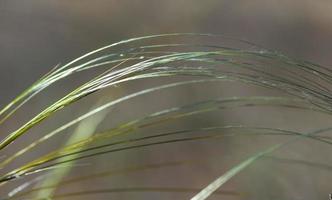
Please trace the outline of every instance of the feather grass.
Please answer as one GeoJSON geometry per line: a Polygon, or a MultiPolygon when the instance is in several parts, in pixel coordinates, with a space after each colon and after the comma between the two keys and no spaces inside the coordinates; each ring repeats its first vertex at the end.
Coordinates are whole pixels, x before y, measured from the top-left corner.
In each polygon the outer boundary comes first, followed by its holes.
{"type": "MultiPolygon", "coordinates": [[[[238,49],[219,45],[184,43],[161,43],[157,40],[167,39],[195,38],[226,38],[219,35],[207,34],[175,33],[141,37],[125,40],[102,47],[86,54],[63,65],[58,65],[15,98],[0,110],[0,126],[33,98],[51,85],[74,74],[87,70],[103,69],[104,71],[57,100],[28,121],[12,132],[6,134],[4,139],[0,141],[0,151],[11,147],[11,144],[18,140],[24,135],[29,134],[29,130],[51,117],[57,112],[76,102],[101,90],[139,80],[159,79],[164,78],[169,80],[173,77],[185,77],[191,80],[163,84],[138,91],[110,101],[93,109],[45,134],[0,162],[2,173],[0,177],[0,187],[19,178],[44,172],[58,171],[61,175],[52,183],[49,181],[57,175],[36,181],[50,190],[30,190],[42,192],[34,197],[38,199],[49,198],[67,198],[75,196],[103,193],[139,191],[180,192],[196,192],[191,188],[144,188],[140,187],[98,190],[72,193],[61,195],[53,194],[53,190],[63,183],[62,178],[67,174],[66,170],[73,166],[74,161],[91,158],[109,153],[174,143],[220,138],[225,136],[276,135],[293,136],[313,140],[328,145],[332,144],[331,138],[317,134],[330,131],[330,127],[320,129],[308,134],[286,129],[240,125],[213,126],[159,133],[151,133],[146,136],[135,136],[139,129],[143,131],[148,127],[155,126],[168,122],[178,121],[194,115],[199,115],[219,110],[246,107],[258,107],[269,106],[320,113],[328,116],[332,113],[331,97],[332,71],[328,68],[304,61],[291,58],[276,52],[265,50],[258,46],[245,41],[238,42],[257,49],[253,50],[238,49]],[[213,99],[192,104],[168,108],[131,121],[125,122],[102,132],[94,133],[97,127],[96,118],[102,121],[101,112],[114,107],[123,102],[142,96],[160,91],[192,84],[200,85],[211,82],[220,83],[228,82],[232,83],[236,82],[280,91],[293,97],[263,96],[238,96],[220,99],[213,99]],[[47,152],[36,159],[22,165],[7,172],[2,171],[10,164],[36,147],[47,142],[55,136],[64,133],[64,131],[78,123],[93,130],[83,139],[81,127],[72,136],[72,140],[67,141],[65,145],[52,152],[47,152]],[[130,138],[116,141],[115,136],[125,136],[130,138]],[[95,125],[88,125],[87,119],[92,120],[95,125]],[[270,72],[278,68],[278,73],[270,72]],[[138,41],[145,45],[137,45],[138,41]]],[[[227,181],[254,162],[269,153],[285,145],[278,144],[263,151],[259,152],[228,171],[196,195],[193,199],[206,199],[227,181]]],[[[29,185],[24,184],[15,188],[8,199],[19,197],[19,192],[29,185]]]]}

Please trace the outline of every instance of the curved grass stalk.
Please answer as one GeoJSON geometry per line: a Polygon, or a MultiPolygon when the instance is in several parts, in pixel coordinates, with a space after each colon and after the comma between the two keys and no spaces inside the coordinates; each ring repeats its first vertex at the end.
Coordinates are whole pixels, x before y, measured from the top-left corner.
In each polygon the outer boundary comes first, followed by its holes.
{"type": "MultiPolygon", "coordinates": [[[[140,120],[135,120],[121,126],[117,129],[112,130],[110,135],[106,135],[106,137],[112,137],[119,134],[127,132],[132,131],[138,128],[143,128],[147,126],[166,121],[170,119],[176,119],[180,117],[184,117],[189,116],[195,114],[199,114],[203,112],[208,112],[217,109],[231,108],[232,107],[268,105],[279,106],[284,106],[292,108],[315,110],[315,108],[310,106],[300,105],[306,102],[304,101],[292,99],[271,97],[234,97],[234,98],[206,101],[208,102],[202,102],[192,105],[185,106],[178,108],[174,108],[152,114],[148,117],[140,120]],[[189,109],[187,112],[169,117],[167,114],[181,111],[185,111],[189,109]],[[165,115],[163,118],[158,119],[151,122],[148,121],[151,118],[153,119],[165,115]],[[148,122],[141,124],[139,124],[147,120],[148,122]],[[194,110],[194,112],[191,111],[194,110]]],[[[139,94],[143,94],[147,92],[155,91],[156,87],[141,93],[136,93],[131,96],[127,96],[114,103],[120,102],[123,100],[134,97],[139,94]]],[[[89,141],[94,141],[98,138],[101,139],[105,139],[104,135],[99,134],[87,140],[89,141]]],[[[175,84],[166,85],[162,87],[158,87],[158,89],[166,88],[180,85],[175,83],[175,84]]],[[[182,84],[196,83],[191,81],[189,82],[182,82],[182,84]]],[[[13,160],[14,157],[6,159],[7,164],[9,160],[13,160]]],[[[91,112],[100,111],[101,107],[96,108],[98,109],[91,112]]],[[[87,145],[86,143],[82,144],[81,142],[81,146],[87,145]]],[[[73,146],[77,147],[78,143],[73,146]]]]}
{"type": "MultiPolygon", "coordinates": [[[[244,132],[228,133],[216,133],[208,135],[199,136],[176,139],[161,141],[153,142],[140,145],[141,144],[128,147],[122,147],[101,152],[96,153],[97,155],[106,154],[104,153],[115,152],[135,148],[139,148],[154,145],[160,144],[164,144],[176,142],[197,140],[217,138],[226,136],[249,135],[269,135],[300,136],[312,139],[331,145],[332,143],[330,136],[329,138],[318,136],[309,136],[305,134],[297,132],[285,130],[277,129],[256,127],[234,126],[223,126],[221,127],[212,127],[190,130],[176,131],[167,133],[157,134],[150,136],[132,139],[101,145],[94,147],[84,149],[84,150],[68,152],[68,151],[54,157],[43,163],[42,164],[59,159],[65,157],[70,157],[73,155],[79,154],[104,148],[122,144],[135,143],[141,141],[163,137],[175,135],[188,134],[194,131],[199,131],[203,133],[207,132],[216,131],[223,131],[238,130],[244,132]]],[[[73,160],[86,158],[91,157],[96,154],[83,155],[82,157],[78,157],[74,159],[69,159],[63,162],[58,162],[47,166],[47,168],[55,165],[70,162],[73,160]]],[[[332,127],[327,129],[320,132],[323,132],[332,130],[332,127]]],[[[34,165],[37,166],[41,164],[39,163],[34,165]]],[[[33,167],[32,165],[29,167],[33,167]]]]}
{"type": "MultiPolygon", "coordinates": [[[[78,88],[61,99],[43,111],[28,122],[20,128],[15,131],[7,136],[4,140],[0,142],[0,150],[6,147],[16,139],[22,135],[31,128],[45,119],[57,111],[74,102],[85,96],[107,87],[114,85],[117,80],[121,79],[136,73],[140,71],[144,71],[148,69],[154,65],[164,64],[177,61],[184,61],[189,59],[198,58],[206,56],[223,55],[225,56],[230,55],[225,51],[219,51],[215,52],[198,52],[182,53],[163,56],[152,58],[129,67],[124,68],[113,72],[107,73],[98,77],[91,81],[78,88]]],[[[249,81],[255,84],[261,84],[276,88],[283,89],[293,94],[299,90],[303,92],[306,90],[305,96],[310,95],[315,99],[308,99],[316,105],[326,109],[327,107],[330,111],[331,106],[326,104],[323,98],[319,97],[324,97],[322,93],[318,93],[305,87],[303,87],[292,82],[287,83],[285,80],[274,80],[268,79],[270,82],[263,80],[258,81],[250,77],[250,75],[232,73],[231,75],[236,76],[240,79],[245,81],[249,81]],[[283,83],[283,87],[280,87],[280,83],[283,83]],[[317,97],[318,102],[315,101],[317,97]]]]}
{"type": "MultiPolygon", "coordinates": [[[[156,74],[155,76],[162,76],[160,74],[156,74]]],[[[173,72],[176,73],[180,73],[177,71],[173,72]]],[[[227,77],[220,77],[223,78],[229,78],[227,77]]],[[[133,79],[135,79],[134,77],[133,79]]],[[[128,78],[127,80],[129,80],[128,78]]],[[[131,78],[130,80],[132,80],[131,78]]],[[[14,133],[13,135],[15,135],[14,133]]],[[[150,76],[151,76],[151,75],[150,74],[150,76]]],[[[143,75],[143,77],[144,77],[144,76],[143,75]]],[[[117,83],[118,83],[118,82],[117,81],[117,83]]]]}
{"type": "Polygon", "coordinates": [[[36,141],[30,144],[26,147],[17,152],[13,156],[8,158],[2,162],[0,164],[1,168],[2,168],[11,162],[18,157],[22,155],[28,151],[32,149],[43,142],[44,142],[57,134],[74,125],[85,119],[102,111],[110,107],[127,100],[146,94],[152,92],[160,90],[174,87],[188,84],[208,82],[214,80],[195,80],[193,81],[188,81],[184,82],[176,83],[160,86],[153,88],[143,90],[138,92],[118,99],[105,104],[91,111],[90,111],[83,115],[67,123],[56,129],[48,134],[47,134],[36,141]]]}
{"type": "MultiPolygon", "coordinates": [[[[59,133],[72,126],[83,120],[96,114],[101,111],[118,104],[136,97],[144,95],[150,93],[175,87],[192,84],[196,84],[210,82],[221,81],[231,79],[227,77],[220,77],[217,79],[208,79],[194,80],[188,81],[169,84],[164,85],[140,91],[126,96],[115,100],[98,107],[95,109],[75,119],[60,127],[30,144],[27,147],[23,148],[14,155],[1,162],[0,165],[2,168],[8,164],[18,157],[37,146],[37,145],[42,143],[59,133]]],[[[262,101],[266,101],[266,104],[271,104],[275,105],[279,101],[285,105],[283,106],[288,106],[285,104],[290,104],[293,102],[299,104],[306,103],[301,100],[286,99],[269,97],[253,97],[251,98],[243,98],[242,100],[239,98],[230,98],[229,101],[235,100],[233,102],[239,101],[248,100],[253,102],[248,102],[248,104],[253,104],[255,100],[262,101]]],[[[302,107],[302,108],[324,112],[324,110],[320,110],[310,106],[306,108],[302,107]]],[[[296,105],[289,105],[290,107],[294,107],[296,105]]],[[[225,99],[226,103],[229,100],[225,99]]],[[[148,75],[144,76],[148,78],[148,75]]],[[[135,78],[140,78],[139,76],[135,78]]]]}
{"type": "Polygon", "coordinates": [[[130,75],[137,72],[144,70],[149,67],[156,64],[161,64],[169,62],[177,61],[204,55],[205,54],[211,54],[209,53],[198,53],[190,54],[183,53],[179,55],[169,55],[151,59],[151,63],[147,62],[142,62],[132,66],[112,72],[107,73],[102,75],[79,87],[47,108],[18,129],[10,134],[4,139],[0,143],[0,150],[5,148],[19,137],[27,132],[27,131],[59,110],[76,101],[85,96],[93,93],[104,88],[114,85],[117,83],[116,81],[121,78],[125,78],[130,75]]]}
{"type": "Polygon", "coordinates": [[[25,192],[20,191],[16,191],[15,193],[11,192],[8,198],[9,199],[16,199],[20,197],[28,195],[32,193],[38,192],[44,190],[49,190],[49,189],[53,190],[58,188],[61,187],[85,181],[92,181],[90,180],[97,179],[108,178],[112,176],[119,175],[127,175],[131,173],[135,173],[150,170],[162,169],[168,167],[173,167],[185,165],[191,165],[197,163],[197,161],[187,160],[189,161],[182,161],[166,162],[153,164],[143,165],[133,166],[125,168],[108,170],[106,171],[96,173],[88,175],[84,175],[76,177],[71,178],[61,181],[60,185],[58,184],[52,184],[40,187],[35,188],[25,192]]]}
{"type": "MultiPolygon", "coordinates": [[[[198,103],[193,105],[189,105],[177,108],[173,108],[151,114],[149,117],[144,118],[140,120],[135,120],[122,125],[118,128],[109,131],[113,134],[102,135],[104,134],[99,134],[88,140],[89,141],[94,141],[97,139],[105,139],[105,137],[111,137],[141,128],[162,123],[171,119],[173,120],[195,114],[198,114],[212,111],[216,109],[221,109],[234,107],[249,106],[261,106],[268,105],[281,106],[285,106],[290,108],[307,109],[315,109],[310,107],[301,107],[301,101],[297,100],[281,98],[267,97],[237,97],[239,98],[234,98],[215,100],[203,102],[198,103]],[[187,111],[183,113],[169,117],[167,114],[171,114],[180,111],[187,111]],[[151,122],[149,121],[151,118],[155,120],[151,122]],[[163,118],[156,118],[161,116],[163,118]],[[144,121],[148,121],[144,123],[144,121]]],[[[8,159],[5,161],[13,160],[14,157],[8,159]]],[[[75,148],[77,145],[75,143],[75,148]]],[[[83,144],[83,146],[87,144],[83,144]]]]}
{"type": "MultiPolygon", "coordinates": [[[[198,136],[185,137],[173,139],[149,142],[141,144],[116,148],[115,149],[105,150],[97,152],[93,152],[90,154],[79,156],[75,156],[75,158],[71,158],[71,156],[91,151],[95,151],[99,149],[110,147],[117,145],[134,143],[151,139],[162,137],[175,135],[186,134],[193,132],[195,130],[186,130],[184,131],[178,131],[167,133],[160,134],[156,134],[149,136],[137,138],[101,145],[95,147],[87,148],[83,150],[75,151],[76,150],[74,147],[74,152],[72,149],[64,151],[65,148],[58,151],[52,153],[42,158],[23,166],[19,169],[13,171],[0,179],[0,182],[5,183],[16,178],[37,173],[46,169],[52,168],[57,165],[64,164],[81,159],[84,159],[113,152],[117,152],[125,150],[135,149],[145,147],[153,146],[163,144],[175,143],[188,141],[203,140],[216,138],[220,138],[226,136],[231,136],[242,135],[238,132],[230,134],[220,133],[209,134],[207,135],[205,134],[198,136]],[[43,165],[49,162],[64,158],[65,156],[70,158],[64,161],[58,162],[38,168],[38,166],[43,165]]],[[[331,145],[332,141],[326,140],[325,136],[324,138],[319,137],[292,131],[277,129],[266,128],[256,127],[234,126],[225,126],[223,127],[214,127],[204,128],[197,130],[203,133],[211,131],[240,130],[244,135],[249,135],[253,133],[257,135],[257,133],[264,135],[284,135],[288,136],[292,135],[304,137],[312,139],[331,145]]],[[[325,132],[332,130],[332,128],[326,128],[315,132],[318,133],[325,132]]],[[[73,144],[76,148],[80,148],[83,146],[76,146],[73,144]]],[[[73,146],[68,146],[72,148],[73,146]]]]}
{"type": "Polygon", "coordinates": [[[130,43],[137,41],[150,39],[157,38],[169,37],[180,36],[207,36],[222,37],[228,39],[239,41],[246,44],[253,46],[258,46],[254,44],[244,40],[239,40],[234,38],[221,35],[213,34],[184,33],[172,33],[168,34],[163,34],[147,36],[133,38],[114,43],[100,48],[87,53],[82,56],[71,61],[63,66],[57,65],[49,72],[45,74],[42,78],[37,81],[25,90],[8,104],[1,109],[0,110],[0,116],[4,115],[0,120],[0,125],[13,114],[22,106],[32,98],[40,92],[52,84],[76,72],[82,71],[88,69],[101,65],[108,64],[107,62],[103,64],[95,64],[99,61],[102,61],[108,58],[116,56],[121,54],[110,54],[98,57],[90,60],[82,64],[75,66],[71,67],[72,65],[89,57],[96,54],[112,48],[118,46],[130,43]],[[10,112],[6,114],[6,112],[10,112]]]}
{"type": "MultiPolygon", "coordinates": [[[[117,54],[111,54],[93,59],[89,61],[75,67],[71,68],[67,71],[63,71],[68,68],[75,63],[81,60],[97,53],[116,46],[129,43],[135,41],[161,37],[184,36],[216,36],[220,37],[222,35],[210,34],[204,34],[182,33],[177,33],[175,34],[165,34],[157,35],[135,38],[118,42],[101,48],[94,51],[88,53],[70,62],[61,67],[56,67],[59,69],[54,69],[38,81],[16,98],[9,104],[5,108],[0,111],[0,115],[5,112],[18,102],[26,97],[30,98],[29,95],[34,96],[35,94],[34,92],[38,93],[39,92],[51,84],[67,76],[76,71],[81,71],[87,68],[86,67],[91,68],[90,64],[96,63],[98,61],[103,60],[117,54]]],[[[302,61],[291,59],[279,53],[272,52],[266,51],[256,53],[255,51],[250,53],[263,57],[273,58],[275,60],[279,60],[285,63],[302,67],[305,71],[311,74],[318,75],[325,80],[331,80],[329,73],[332,74],[330,69],[315,65],[314,64],[302,61]],[[316,69],[322,69],[326,72],[322,72],[316,69]]],[[[144,47],[141,47],[141,49],[149,48],[162,47],[169,47],[176,46],[193,45],[191,44],[165,44],[163,45],[152,45],[144,47]]],[[[200,45],[204,47],[216,48],[220,48],[220,46],[212,45],[200,45]]],[[[253,46],[258,46],[253,44],[246,41],[239,41],[253,46]]],[[[234,38],[222,36],[225,38],[235,40],[234,38]]],[[[226,49],[230,49],[232,48],[223,47],[226,49]]]]}
{"type": "MultiPolygon", "coordinates": [[[[123,188],[118,188],[106,189],[92,190],[68,193],[56,195],[51,199],[57,199],[70,198],[80,196],[102,194],[109,193],[107,194],[114,193],[122,193],[127,192],[125,193],[131,192],[135,193],[139,192],[140,193],[144,192],[144,193],[148,192],[150,193],[154,192],[161,193],[194,193],[198,191],[199,191],[199,189],[193,188],[170,187],[127,187],[123,188]]],[[[232,191],[227,190],[223,190],[215,193],[215,195],[226,196],[245,196],[240,193],[232,191]]],[[[49,198],[39,198],[37,199],[33,199],[36,200],[46,200],[49,198]]]]}
{"type": "MultiPolygon", "coordinates": [[[[191,164],[194,164],[198,161],[181,161],[177,162],[170,162],[158,164],[154,164],[134,167],[130,167],[122,169],[116,170],[111,170],[89,175],[75,177],[61,181],[61,185],[50,185],[43,187],[39,187],[31,189],[23,193],[22,190],[17,190],[10,192],[8,196],[7,200],[15,199],[37,192],[41,190],[46,190],[59,188],[64,187],[71,184],[80,183],[83,181],[90,181],[94,179],[98,179],[109,178],[109,176],[125,174],[139,172],[144,170],[157,169],[168,167],[191,164]]],[[[281,158],[270,156],[263,156],[261,159],[274,161],[280,164],[294,165],[300,165],[308,167],[330,171],[332,171],[332,166],[325,164],[321,164],[313,162],[309,162],[305,160],[289,159],[281,158]]],[[[234,195],[236,193],[240,196],[242,194],[234,191],[234,195]]],[[[42,177],[38,177],[39,182],[44,176],[42,177]]],[[[218,194],[219,192],[218,190],[214,193],[218,194]]],[[[196,189],[196,193],[200,192],[196,189]]],[[[23,186],[27,184],[26,182],[23,186]]],[[[222,193],[225,191],[221,191],[222,193]]],[[[17,187],[20,188],[22,187],[17,187]]]]}

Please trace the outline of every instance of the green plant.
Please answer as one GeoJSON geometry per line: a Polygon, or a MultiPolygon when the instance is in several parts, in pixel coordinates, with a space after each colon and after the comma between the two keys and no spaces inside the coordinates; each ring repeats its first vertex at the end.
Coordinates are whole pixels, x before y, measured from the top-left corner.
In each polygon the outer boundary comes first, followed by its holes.
{"type": "MultiPolygon", "coordinates": [[[[54,130],[39,136],[36,140],[19,149],[11,150],[12,154],[0,161],[1,170],[0,187],[4,187],[8,184],[14,184],[11,190],[2,193],[2,199],[18,199],[22,198],[43,199],[71,198],[102,193],[139,191],[148,192],[182,192],[189,193],[193,200],[204,200],[212,194],[227,194],[227,191],[216,191],[225,183],[238,173],[256,161],[284,147],[304,138],[330,145],[330,138],[321,134],[330,131],[330,127],[305,132],[271,127],[246,125],[240,123],[203,126],[182,129],[175,126],[174,130],[167,130],[157,133],[148,129],[170,122],[180,122],[188,117],[205,116],[215,111],[251,107],[275,107],[281,109],[303,110],[309,113],[320,113],[330,116],[332,109],[330,101],[331,97],[329,88],[332,78],[332,73],[330,69],[304,61],[293,59],[276,52],[265,50],[248,42],[211,34],[176,33],[142,37],[126,40],[103,47],[86,54],[64,65],[57,66],[14,99],[0,111],[0,124],[4,125],[22,107],[51,85],[74,74],[86,71],[90,72],[94,70],[102,72],[81,85],[50,105],[17,129],[6,135],[0,143],[0,150],[4,152],[23,136],[29,135],[32,129],[61,110],[84,98],[105,89],[143,80],[167,80],[152,86],[146,86],[142,89],[111,100],[105,103],[99,103],[90,110],[60,126],[54,130]],[[157,187],[115,188],[57,194],[55,190],[65,185],[70,185],[85,180],[108,176],[112,171],[102,172],[71,178],[69,174],[71,168],[77,168],[75,162],[85,159],[90,159],[114,152],[158,146],[163,144],[182,143],[189,141],[212,140],[225,137],[237,137],[242,135],[255,136],[287,136],[286,142],[278,140],[231,168],[204,189],[172,187],[157,187]],[[230,86],[237,82],[280,92],[275,95],[256,96],[252,95],[233,96],[226,98],[213,98],[159,110],[136,119],[113,126],[103,131],[96,130],[110,109],[130,100],[146,95],[178,87],[214,83],[230,86]],[[10,167],[12,163],[28,154],[40,145],[47,143],[60,134],[71,134],[70,138],[66,138],[63,145],[17,167],[10,167]],[[232,48],[204,43],[205,40],[233,40],[251,48],[232,48]],[[76,130],[68,132],[68,128],[77,125],[76,130]],[[25,180],[20,185],[16,180],[25,180]],[[173,44],[170,40],[179,41],[173,44]],[[140,134],[144,130],[147,134],[140,134]],[[194,40],[203,40],[198,43],[194,40]]],[[[119,169],[117,173],[122,173],[187,164],[195,161],[170,162],[119,169]]],[[[230,193],[241,197],[241,192],[230,193]]],[[[112,118],[118,117],[113,113],[112,118]]]]}

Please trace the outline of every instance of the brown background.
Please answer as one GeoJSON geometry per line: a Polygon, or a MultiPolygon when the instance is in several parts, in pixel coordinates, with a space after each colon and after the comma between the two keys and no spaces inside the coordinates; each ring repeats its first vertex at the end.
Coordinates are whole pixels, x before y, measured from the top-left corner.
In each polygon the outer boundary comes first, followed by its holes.
{"type": "MultiPolygon", "coordinates": [[[[152,34],[181,32],[220,33],[253,42],[297,58],[308,60],[328,67],[332,65],[331,53],[332,45],[332,2],[327,0],[199,0],[42,0],[1,0],[0,5],[0,105],[3,105],[56,64],[66,62],[84,53],[109,43],[132,37],[152,34]]],[[[110,181],[84,183],[63,191],[74,191],[83,189],[134,186],[164,186],[201,188],[259,147],[275,142],[273,138],[252,139],[246,138],[194,143],[190,145],[175,145],[169,147],[155,147],[160,153],[152,153],[147,150],[142,150],[114,155],[114,161],[107,156],[95,159],[102,164],[89,170],[98,172],[98,167],[115,168],[139,163],[172,160],[171,158],[203,160],[205,164],[165,171],[160,170],[123,177],[116,177],[110,181]]],[[[225,189],[244,191],[244,197],[225,196],[224,199],[327,199],[328,192],[332,192],[330,172],[304,166],[277,164],[268,160],[261,165],[251,168],[228,184],[225,189]]],[[[292,114],[282,110],[258,110],[250,112],[244,109],[234,113],[230,112],[206,116],[205,120],[192,118],[177,127],[208,124],[218,122],[225,124],[229,123],[242,122],[278,127],[288,127],[298,130],[310,130],[323,124],[327,125],[331,122],[324,116],[302,113],[292,114]]],[[[117,116],[111,115],[109,121],[102,126],[108,127],[129,118],[134,118],[153,111],[161,107],[186,103],[193,98],[206,95],[215,96],[226,96],[237,95],[236,90],[251,95],[249,88],[224,89],[213,91],[214,85],[203,93],[197,88],[188,88],[159,96],[150,108],[143,109],[151,99],[147,97],[132,103],[127,103],[114,110],[117,116]]],[[[286,148],[278,154],[284,157],[299,158],[327,164],[331,161],[329,147],[305,142],[286,148]]],[[[64,87],[54,87],[51,93],[45,94],[34,100],[0,130],[6,132],[12,130],[48,104],[53,98],[61,95],[64,87]]],[[[188,199],[192,194],[129,193],[125,194],[104,194],[96,197],[107,199],[111,197],[118,199],[188,199]]],[[[81,113],[79,105],[68,108],[68,112],[57,114],[54,120],[33,130],[25,140],[32,140],[50,127],[55,128],[66,120],[81,113]]],[[[21,158],[20,163],[39,155],[50,146],[46,145],[29,157],[21,158]]],[[[123,94],[126,90],[114,89],[115,96],[123,94]]],[[[89,107],[94,99],[82,100],[89,107]]],[[[72,85],[78,84],[82,79],[77,76],[72,85]]],[[[53,142],[54,147],[63,141],[59,138],[53,142]]],[[[216,196],[211,198],[218,199],[223,196],[216,196]]],[[[20,148],[20,141],[16,148],[20,148]]]]}

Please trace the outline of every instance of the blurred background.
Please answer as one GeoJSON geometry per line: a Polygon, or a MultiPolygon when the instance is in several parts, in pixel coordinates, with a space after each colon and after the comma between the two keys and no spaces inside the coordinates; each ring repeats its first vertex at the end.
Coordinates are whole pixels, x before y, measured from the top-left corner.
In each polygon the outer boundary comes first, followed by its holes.
{"type": "MultiPolygon", "coordinates": [[[[124,39],[145,35],[180,32],[216,33],[250,41],[266,48],[278,51],[290,56],[310,61],[328,67],[332,64],[331,54],[332,44],[332,2],[327,0],[253,0],[249,1],[233,0],[167,0],[163,1],[149,0],[50,0],[46,1],[38,0],[1,0],[0,5],[0,105],[3,106],[28,86],[59,63],[65,63],[85,53],[102,46],[124,39]]],[[[100,165],[85,168],[92,171],[122,168],[127,166],[176,160],[199,160],[198,164],[188,166],[172,167],[117,176],[101,180],[81,183],[70,188],[60,189],[58,193],[84,190],[92,187],[115,188],[130,186],[136,187],[141,186],[202,188],[232,166],[255,152],[260,148],[280,140],[280,138],[253,138],[227,139],[205,142],[194,142],[190,144],[175,144],[130,152],[107,155],[96,159],[100,165]]],[[[323,170],[304,165],[289,165],[267,159],[238,175],[223,188],[231,193],[214,195],[211,199],[323,199],[327,199],[332,190],[329,180],[332,176],[328,168],[323,170]],[[236,195],[231,191],[241,192],[236,195]]],[[[258,94],[271,94],[270,91],[235,85],[231,87],[214,84],[196,87],[192,86],[148,96],[121,105],[113,109],[98,130],[103,130],[125,121],[165,108],[201,100],[205,98],[258,94]],[[156,96],[158,101],[152,101],[156,96]]],[[[226,124],[243,123],[253,125],[261,124],[274,127],[305,131],[330,124],[330,120],[326,116],[304,112],[294,113],[288,110],[272,109],[255,110],[251,109],[240,109],[235,112],[220,112],[197,118],[191,118],[175,125],[179,127],[189,127],[217,124],[226,124]]],[[[151,84],[143,81],[141,85],[132,84],[117,88],[112,88],[81,101],[85,106],[75,104],[64,111],[57,114],[36,129],[31,130],[31,134],[16,144],[17,148],[38,137],[46,131],[57,127],[66,121],[87,111],[100,99],[112,99],[151,84]]],[[[90,74],[85,73],[70,80],[65,80],[39,96],[15,115],[15,120],[8,121],[0,130],[6,133],[16,128],[54,100],[90,78],[90,74]]],[[[332,159],[329,147],[309,141],[304,141],[281,150],[278,155],[300,159],[311,160],[316,163],[328,164],[332,159]]],[[[132,192],[134,193],[97,194],[96,199],[189,199],[194,193],[179,192],[175,194],[171,192],[132,192]]],[[[55,148],[63,143],[64,138],[59,137],[53,141],[52,147],[48,145],[18,161],[15,166],[43,154],[49,148],[55,148]]],[[[70,199],[92,199],[88,196],[70,197],[70,199]]],[[[166,130],[162,126],[149,131],[166,130]]],[[[224,40],[220,39],[218,43],[223,44],[224,40]]],[[[169,123],[169,127],[176,126],[169,123]]]]}

